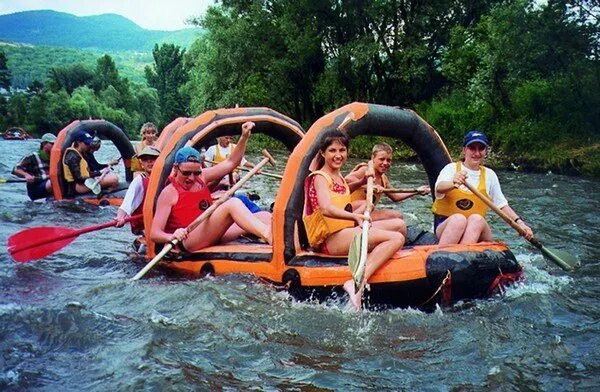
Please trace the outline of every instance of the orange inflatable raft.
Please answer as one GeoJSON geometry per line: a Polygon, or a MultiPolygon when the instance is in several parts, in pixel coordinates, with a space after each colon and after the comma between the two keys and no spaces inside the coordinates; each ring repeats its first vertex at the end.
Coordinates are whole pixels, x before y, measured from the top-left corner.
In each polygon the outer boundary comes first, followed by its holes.
{"type": "MultiPolygon", "coordinates": [[[[304,180],[309,173],[309,165],[317,153],[321,135],[327,130],[337,128],[346,118],[354,118],[345,128],[351,138],[367,134],[398,138],[414,149],[423,164],[432,188],[439,171],[451,160],[448,152],[436,131],[411,110],[354,102],[320,118],[304,136],[300,127],[295,122],[267,109],[234,109],[209,112],[189,121],[173,132],[169,140],[165,142],[152,174],[144,208],[144,222],[146,227],[151,227],[156,200],[170,171],[176,150],[185,145],[201,147],[219,135],[238,133],[242,123],[252,119],[257,125],[252,134],[264,133],[280,141],[291,151],[273,207],[273,246],[257,243],[229,243],[212,246],[197,252],[172,256],[159,264],[162,268],[192,277],[200,277],[205,275],[250,274],[286,288],[297,298],[329,297],[333,293],[342,293],[341,286],[350,276],[346,257],[337,257],[313,252],[309,248],[302,221],[304,198],[304,180]]],[[[447,304],[458,300],[487,297],[493,294],[497,288],[520,278],[523,272],[511,251],[501,242],[483,243],[468,245],[437,246],[433,234],[409,229],[407,244],[397,255],[370,278],[370,290],[366,294],[366,303],[371,306],[431,307],[438,303],[447,304]]],[[[146,257],[150,260],[157,252],[157,246],[147,237],[148,251],[146,257]]]]}

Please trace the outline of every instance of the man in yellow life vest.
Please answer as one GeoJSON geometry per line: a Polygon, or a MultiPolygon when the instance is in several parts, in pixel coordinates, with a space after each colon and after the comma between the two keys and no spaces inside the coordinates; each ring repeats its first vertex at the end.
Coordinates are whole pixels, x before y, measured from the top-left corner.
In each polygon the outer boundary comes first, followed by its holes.
{"type": "Polygon", "coordinates": [[[439,240],[439,244],[468,244],[492,240],[491,230],[484,217],[489,207],[463,185],[467,182],[493,201],[495,205],[521,226],[525,230],[527,239],[534,238],[531,228],[512,210],[502,192],[497,175],[493,170],[483,166],[483,162],[487,154],[489,144],[487,136],[483,132],[476,130],[471,130],[465,136],[463,142],[463,149],[464,161],[450,163],[441,170],[435,185],[435,201],[432,208],[434,215],[434,231],[439,240]]]}
{"type": "Polygon", "coordinates": [[[88,152],[93,141],[92,135],[86,131],[82,130],[75,133],[73,145],[65,150],[62,161],[63,167],[63,172],[68,188],[67,195],[72,196],[76,194],[87,193],[91,191],[84,183],[86,179],[91,178],[98,180],[102,189],[116,187],[118,183],[118,177],[107,168],[100,171],[92,171],[83,155],[88,152]]]}
{"type": "MultiPolygon", "coordinates": [[[[210,167],[226,160],[231,154],[236,145],[237,144],[232,143],[234,137],[230,136],[217,137],[217,144],[209,147],[204,154],[205,160],[215,162],[214,164],[207,162],[205,163],[207,167],[210,167]]],[[[209,184],[209,187],[214,190],[217,190],[221,188],[228,188],[235,184],[239,178],[237,171],[233,171],[230,175],[224,177],[219,183],[209,184]]],[[[254,164],[248,161],[243,157],[240,165],[250,168],[254,167],[254,164]]]]}

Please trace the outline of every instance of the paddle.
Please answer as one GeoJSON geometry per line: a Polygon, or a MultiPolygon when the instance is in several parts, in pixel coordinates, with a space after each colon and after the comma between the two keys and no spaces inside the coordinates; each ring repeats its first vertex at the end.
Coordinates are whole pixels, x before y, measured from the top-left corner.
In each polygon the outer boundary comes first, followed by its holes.
{"type": "MultiPolygon", "coordinates": [[[[350,267],[355,285],[356,293],[361,288],[363,281],[368,251],[368,232],[370,225],[370,221],[366,218],[362,224],[362,231],[355,236],[350,247],[348,258],[349,267],[350,267]]],[[[373,177],[368,177],[367,181],[366,206],[364,214],[368,219],[373,206],[373,194],[374,182],[373,177]]],[[[373,162],[369,161],[368,165],[369,171],[373,171],[373,162]]]]}
{"type": "MultiPolygon", "coordinates": [[[[273,173],[263,172],[258,173],[258,174],[267,176],[279,179],[282,179],[283,177],[284,176],[273,173]]],[[[251,169],[239,166],[238,168],[237,166],[237,170],[240,170],[249,172],[251,169]]],[[[209,160],[204,160],[207,162],[213,164],[218,164],[217,162],[209,160]]]]}
{"type": "MultiPolygon", "coordinates": [[[[540,241],[535,238],[528,240],[528,241],[541,251],[546,258],[553,262],[564,270],[571,271],[579,266],[579,261],[573,256],[567,252],[561,250],[551,249],[544,246],[540,241]]],[[[465,181],[465,186],[474,194],[478,197],[515,230],[522,236],[524,237],[525,233],[524,229],[521,227],[499,208],[487,197],[480,192],[473,186],[465,181]]]]}
{"type": "MultiPolygon", "coordinates": [[[[75,238],[82,234],[103,229],[109,227],[115,226],[117,222],[113,220],[106,223],[90,226],[80,229],[74,229],[66,227],[54,226],[49,226],[30,228],[22,230],[10,236],[7,242],[7,249],[14,261],[19,262],[27,262],[47,256],[66,246],[75,240],[75,238]]],[[[141,218],[141,214],[127,218],[125,222],[141,218]]]]}
{"type": "Polygon", "coordinates": [[[28,182],[24,179],[6,179],[0,178],[0,184],[5,183],[23,183],[28,182]]]}
{"type": "MultiPolygon", "coordinates": [[[[232,187],[199,216],[186,228],[186,232],[189,233],[195,229],[198,225],[210,217],[217,208],[232,196],[246,182],[264,166],[268,163],[275,165],[275,161],[266,149],[262,151],[264,158],[232,187]]],[[[162,259],[179,241],[175,239],[165,245],[161,251],[141,270],[130,280],[138,280],[142,277],[162,259]]]]}
{"type": "MultiPolygon", "coordinates": [[[[84,185],[88,188],[96,195],[98,195],[101,191],[100,181],[111,171],[112,167],[112,165],[108,165],[103,171],[101,175],[96,179],[92,178],[88,178],[84,181],[84,185]]],[[[120,156],[118,160],[122,159],[120,158],[120,156]]]]}
{"type": "Polygon", "coordinates": [[[412,193],[420,195],[426,195],[430,192],[414,188],[382,188],[380,193],[412,193]]]}

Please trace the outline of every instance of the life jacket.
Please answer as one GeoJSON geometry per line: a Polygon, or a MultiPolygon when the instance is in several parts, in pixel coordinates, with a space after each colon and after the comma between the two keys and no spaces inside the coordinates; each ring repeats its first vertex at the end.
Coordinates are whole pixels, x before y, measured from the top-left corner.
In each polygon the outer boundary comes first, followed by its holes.
{"type": "MultiPolygon", "coordinates": [[[[147,192],[149,181],[149,177],[146,173],[142,173],[142,182],[144,193],[144,197],[141,204],[133,211],[132,216],[138,215],[139,214],[143,214],[143,208],[147,192]]],[[[130,222],[131,230],[134,234],[138,234],[144,230],[144,224],[143,219],[139,219],[130,222]]]]}
{"type": "MultiPolygon", "coordinates": [[[[351,197],[351,201],[362,200],[366,200],[366,188],[361,187],[352,192],[351,197]]],[[[389,180],[386,174],[382,174],[382,183],[381,185],[385,188],[389,188],[390,184],[389,180]]],[[[383,194],[384,193],[373,193],[373,205],[375,206],[380,200],[383,194]]],[[[367,163],[360,163],[352,170],[355,171],[364,166],[367,166],[367,163]]]]}
{"type": "MultiPolygon", "coordinates": [[[[219,163],[227,159],[228,157],[228,155],[223,154],[222,155],[220,146],[217,142],[216,146],[216,150],[214,160],[214,162],[219,163]]],[[[232,151],[235,149],[236,145],[236,144],[231,143],[229,146],[230,147],[230,151],[232,151]]]]}
{"type": "MultiPolygon", "coordinates": [[[[217,164],[227,159],[229,155],[223,154],[221,153],[221,149],[219,144],[217,142],[215,151],[216,149],[214,160],[215,164],[217,164]]],[[[233,180],[232,173],[237,173],[240,171],[238,169],[234,169],[233,172],[229,174],[229,185],[230,187],[234,185],[235,181],[233,180]]],[[[237,144],[230,143],[229,147],[231,152],[235,149],[236,145],[237,144]]]]}
{"type": "MultiPolygon", "coordinates": [[[[485,216],[488,209],[487,205],[478,197],[469,191],[458,188],[448,191],[443,198],[435,200],[431,209],[435,215],[448,217],[454,214],[459,213],[467,217],[474,214],[478,214],[485,216]]],[[[477,188],[479,192],[488,197],[486,186],[486,168],[480,165],[480,179],[477,188]]],[[[462,170],[461,161],[455,163],[457,172],[462,170]]]]}
{"type": "Polygon", "coordinates": [[[186,228],[212,204],[212,196],[207,186],[200,180],[198,180],[202,187],[200,191],[185,190],[178,184],[174,177],[169,177],[170,183],[174,186],[178,193],[178,201],[172,208],[164,230],[169,233],[173,233],[177,228],[186,228]]]}
{"type": "Polygon", "coordinates": [[[342,209],[346,209],[351,202],[349,187],[343,178],[345,190],[344,195],[333,191],[333,180],[330,175],[322,171],[315,171],[306,178],[305,183],[306,206],[305,215],[303,219],[309,243],[313,247],[317,247],[323,243],[332,234],[346,228],[354,227],[355,221],[324,216],[319,208],[311,211],[310,201],[308,199],[308,194],[310,183],[310,177],[318,174],[323,176],[327,180],[329,188],[329,196],[332,204],[342,209]]]}
{"type": "Polygon", "coordinates": [[[64,178],[69,183],[75,181],[71,171],[67,164],[65,162],[65,158],[68,151],[75,151],[80,158],[80,172],[83,178],[90,177],[88,164],[87,162],[78,150],[72,147],[70,147],[65,150],[62,161],[64,178]]]}

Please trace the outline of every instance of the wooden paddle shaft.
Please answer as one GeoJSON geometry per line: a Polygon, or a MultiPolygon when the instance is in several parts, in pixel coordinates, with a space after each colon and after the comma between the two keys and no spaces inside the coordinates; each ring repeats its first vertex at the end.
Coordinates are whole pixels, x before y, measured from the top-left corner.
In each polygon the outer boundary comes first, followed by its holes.
{"type": "MultiPolygon", "coordinates": [[[[570,263],[565,261],[564,258],[569,257],[570,260],[573,257],[564,253],[562,258],[558,253],[558,251],[554,251],[547,248],[538,240],[536,238],[526,239],[537,248],[548,258],[560,267],[567,271],[572,271],[578,264],[575,259],[570,263]]],[[[525,230],[521,227],[505,213],[501,210],[487,197],[480,192],[473,186],[466,182],[465,181],[465,186],[478,197],[515,230],[522,236],[525,238],[525,230]]]]}
{"type": "Polygon", "coordinates": [[[0,179],[0,183],[24,183],[28,181],[24,179],[0,179]]]}
{"type": "MultiPolygon", "coordinates": [[[[272,156],[265,150],[261,151],[265,157],[230,189],[218,199],[206,210],[191,223],[186,229],[186,233],[189,233],[204,221],[209,218],[216,209],[217,208],[226,201],[246,182],[264,166],[268,163],[270,163],[274,166],[275,162],[272,156]]],[[[164,246],[160,253],[155,256],[147,265],[134,276],[131,280],[138,280],[142,277],[162,259],[173,247],[177,245],[178,240],[175,239],[164,246]]]]}
{"type": "MultiPolygon", "coordinates": [[[[360,254],[359,263],[357,269],[357,275],[360,279],[358,285],[362,288],[364,277],[364,272],[366,268],[366,262],[368,254],[368,232],[370,224],[370,220],[366,219],[362,224],[362,230],[360,254]]],[[[370,218],[370,214],[373,207],[373,196],[374,180],[371,175],[367,180],[366,205],[364,214],[366,218],[370,218]]],[[[373,163],[371,159],[368,164],[368,169],[371,173],[373,169],[373,163]]]]}
{"type": "MultiPolygon", "coordinates": [[[[526,233],[524,229],[493,203],[494,202],[480,192],[472,185],[465,181],[465,186],[474,194],[478,197],[489,207],[522,236],[525,236],[526,233]]],[[[530,242],[534,243],[535,239],[530,240],[530,242]]]]}
{"type": "MultiPolygon", "coordinates": [[[[258,173],[258,174],[267,176],[279,179],[282,179],[283,177],[284,176],[273,173],[263,172],[258,173]]],[[[250,169],[240,166],[236,169],[249,172],[251,169],[250,169]]],[[[213,164],[218,164],[217,162],[209,160],[204,160],[207,162],[213,164]]]]}

